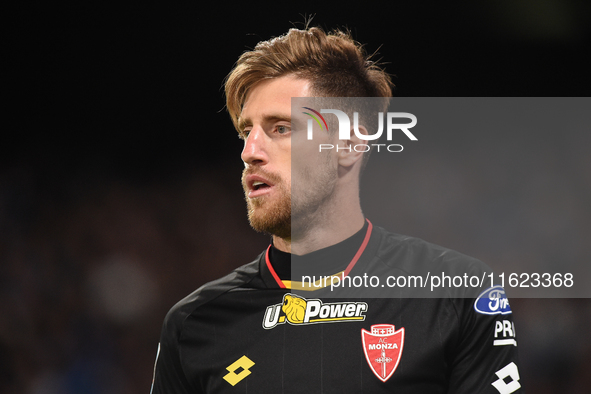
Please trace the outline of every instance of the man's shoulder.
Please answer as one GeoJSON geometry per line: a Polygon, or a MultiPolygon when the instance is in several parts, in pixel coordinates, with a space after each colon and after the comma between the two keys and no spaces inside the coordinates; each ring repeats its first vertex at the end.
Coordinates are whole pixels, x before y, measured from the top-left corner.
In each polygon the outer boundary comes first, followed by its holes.
{"type": "Polygon", "coordinates": [[[380,227],[375,227],[380,236],[380,243],[376,255],[386,265],[400,269],[407,272],[445,270],[451,274],[455,273],[474,272],[491,272],[490,267],[479,259],[467,255],[452,249],[429,242],[417,237],[404,235],[391,232],[380,227]]]}
{"type": "Polygon", "coordinates": [[[476,298],[487,285],[487,278],[491,277],[492,269],[486,264],[478,259],[459,252],[455,250],[426,241],[420,238],[394,233],[376,226],[374,252],[370,261],[364,266],[359,268],[368,274],[385,279],[388,287],[372,289],[377,291],[380,296],[391,296],[395,288],[400,297],[437,298],[476,298]],[[390,287],[390,283],[394,283],[396,288],[390,287]]]}
{"type": "Polygon", "coordinates": [[[216,280],[206,283],[179,301],[170,309],[165,318],[164,325],[180,326],[185,319],[198,308],[218,298],[231,291],[250,287],[251,283],[259,277],[259,263],[261,256],[260,254],[254,261],[237,268],[228,274],[216,280]]]}

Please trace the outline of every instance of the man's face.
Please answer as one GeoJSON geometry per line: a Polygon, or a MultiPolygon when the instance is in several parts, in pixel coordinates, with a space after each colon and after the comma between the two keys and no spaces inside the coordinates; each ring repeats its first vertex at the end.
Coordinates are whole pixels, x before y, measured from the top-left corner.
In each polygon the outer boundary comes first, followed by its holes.
{"type": "Polygon", "coordinates": [[[247,202],[249,221],[255,230],[270,233],[284,239],[292,236],[292,208],[296,219],[317,211],[318,206],[332,190],[337,177],[336,167],[330,165],[326,157],[320,158],[307,148],[301,147],[299,133],[306,133],[302,130],[294,132],[291,114],[291,97],[306,97],[310,95],[309,81],[289,76],[259,82],[249,93],[240,116],[241,137],[246,141],[241,157],[245,165],[242,180],[247,202]],[[294,178],[297,179],[298,192],[292,196],[292,146],[297,153],[297,160],[294,160],[294,178]]]}

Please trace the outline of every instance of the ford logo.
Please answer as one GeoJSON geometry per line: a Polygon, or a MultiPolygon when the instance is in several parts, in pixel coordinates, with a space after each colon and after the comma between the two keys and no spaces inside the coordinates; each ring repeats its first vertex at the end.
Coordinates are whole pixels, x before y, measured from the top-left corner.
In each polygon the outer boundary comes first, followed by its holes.
{"type": "Polygon", "coordinates": [[[495,286],[486,290],[479,295],[474,304],[474,309],[479,313],[489,315],[501,314],[503,315],[512,313],[505,291],[502,286],[495,286]]]}

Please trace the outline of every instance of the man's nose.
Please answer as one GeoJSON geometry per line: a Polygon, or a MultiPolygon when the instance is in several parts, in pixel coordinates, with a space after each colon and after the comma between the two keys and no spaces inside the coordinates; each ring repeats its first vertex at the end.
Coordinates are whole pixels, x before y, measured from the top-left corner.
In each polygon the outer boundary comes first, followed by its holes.
{"type": "Polygon", "coordinates": [[[266,135],[263,129],[259,127],[254,127],[249,133],[245,140],[244,147],[241,156],[242,159],[245,164],[264,164],[268,162],[268,158],[266,150],[266,135]]]}

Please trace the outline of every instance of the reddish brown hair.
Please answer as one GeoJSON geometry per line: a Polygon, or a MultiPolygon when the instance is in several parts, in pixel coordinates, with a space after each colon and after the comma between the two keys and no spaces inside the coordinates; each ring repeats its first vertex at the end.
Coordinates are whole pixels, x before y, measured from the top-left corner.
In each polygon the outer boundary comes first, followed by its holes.
{"type": "Polygon", "coordinates": [[[241,55],[235,67],[228,76],[225,83],[226,105],[234,124],[238,129],[238,120],[247,95],[254,85],[262,80],[282,77],[286,75],[293,75],[310,81],[312,90],[315,95],[330,97],[391,97],[393,85],[390,76],[373,61],[369,57],[361,45],[352,39],[349,33],[338,31],[327,34],[320,28],[314,27],[305,30],[291,29],[285,35],[266,41],[259,42],[254,49],[241,55]]]}

